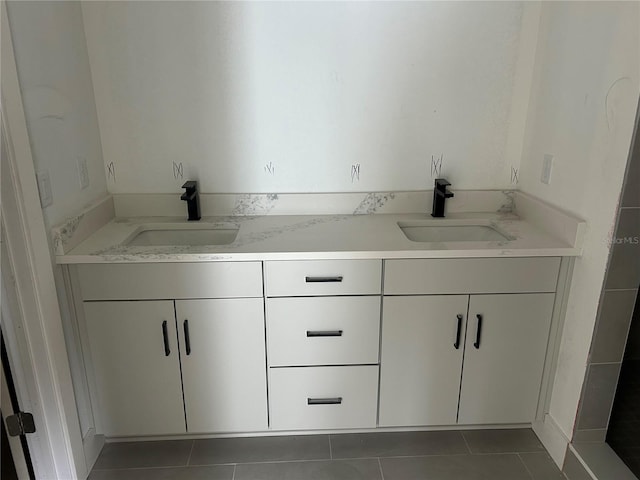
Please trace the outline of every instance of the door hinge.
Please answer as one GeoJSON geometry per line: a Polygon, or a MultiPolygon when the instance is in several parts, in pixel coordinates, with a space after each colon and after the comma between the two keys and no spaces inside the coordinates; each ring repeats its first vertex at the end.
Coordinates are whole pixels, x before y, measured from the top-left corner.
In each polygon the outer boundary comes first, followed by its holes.
{"type": "Polygon", "coordinates": [[[33,414],[26,412],[19,412],[16,414],[6,417],[7,433],[12,437],[31,433],[35,433],[36,429],[33,414]]]}

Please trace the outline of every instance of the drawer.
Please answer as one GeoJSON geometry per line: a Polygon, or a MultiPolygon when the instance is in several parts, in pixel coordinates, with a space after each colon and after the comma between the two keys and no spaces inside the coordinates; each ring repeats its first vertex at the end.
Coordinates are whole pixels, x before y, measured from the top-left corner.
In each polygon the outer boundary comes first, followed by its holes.
{"type": "Polygon", "coordinates": [[[223,298],[250,297],[263,297],[261,262],[218,262],[216,263],[174,263],[152,264],[106,264],[78,265],[77,268],[83,300],[113,300],[158,299],[223,298]]]}
{"type": "Polygon", "coordinates": [[[470,293],[516,293],[555,292],[560,263],[560,257],[528,257],[502,259],[496,258],[385,260],[384,295],[405,294],[447,294],[470,293]]]}
{"type": "Polygon", "coordinates": [[[353,428],[371,428],[376,426],[377,402],[378,366],[347,366],[335,367],[270,368],[270,380],[269,387],[271,428],[277,430],[353,428]]]}
{"type": "Polygon", "coordinates": [[[269,364],[273,366],[372,364],[378,363],[380,312],[380,297],[319,297],[297,298],[269,298],[266,303],[268,352],[269,364]]]}
{"type": "Polygon", "coordinates": [[[381,276],[382,262],[378,260],[318,260],[316,261],[283,261],[265,262],[265,281],[266,295],[271,297],[284,296],[340,295],[354,295],[381,294],[381,276]]]}

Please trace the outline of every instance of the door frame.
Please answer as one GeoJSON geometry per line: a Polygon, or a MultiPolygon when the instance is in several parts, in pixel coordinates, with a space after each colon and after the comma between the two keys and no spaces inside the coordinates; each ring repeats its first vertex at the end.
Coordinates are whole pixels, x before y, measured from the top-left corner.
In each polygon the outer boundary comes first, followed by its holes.
{"type": "Polygon", "coordinates": [[[1,203],[3,283],[9,293],[15,293],[14,307],[9,310],[3,307],[3,325],[11,369],[16,377],[16,388],[21,406],[34,414],[37,431],[27,437],[37,479],[85,479],[88,474],[57,295],[53,271],[53,262],[37,187],[34,166],[21,94],[7,14],[6,3],[1,3],[1,78],[0,131],[6,146],[1,165],[2,192],[1,203]]]}

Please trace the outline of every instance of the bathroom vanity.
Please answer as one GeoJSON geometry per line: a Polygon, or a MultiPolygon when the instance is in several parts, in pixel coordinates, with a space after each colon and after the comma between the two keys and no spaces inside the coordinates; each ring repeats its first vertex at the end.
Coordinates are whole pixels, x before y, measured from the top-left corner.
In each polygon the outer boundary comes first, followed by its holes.
{"type": "Polygon", "coordinates": [[[530,425],[545,409],[547,383],[554,366],[557,336],[572,258],[580,253],[583,223],[560,212],[540,212],[548,206],[523,197],[521,213],[458,213],[436,221],[423,214],[319,215],[282,215],[205,217],[196,225],[173,218],[116,217],[57,259],[65,266],[75,308],[77,333],[89,382],[96,431],[110,438],[180,435],[253,434],[320,431],[530,425]],[[557,223],[564,231],[552,231],[557,223]]]}

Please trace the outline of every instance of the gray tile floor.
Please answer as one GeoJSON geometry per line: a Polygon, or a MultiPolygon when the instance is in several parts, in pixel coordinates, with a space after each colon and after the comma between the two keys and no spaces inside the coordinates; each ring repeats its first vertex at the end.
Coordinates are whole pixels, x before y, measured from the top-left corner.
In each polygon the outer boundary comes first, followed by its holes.
{"type": "Polygon", "coordinates": [[[531,429],[512,430],[494,430],[382,433],[240,438],[120,443],[106,444],[88,480],[387,480],[565,480],[531,429]]]}

